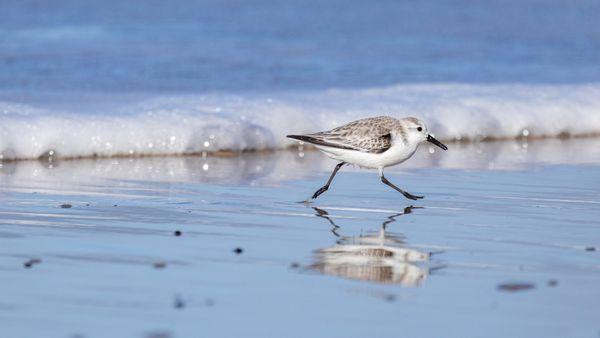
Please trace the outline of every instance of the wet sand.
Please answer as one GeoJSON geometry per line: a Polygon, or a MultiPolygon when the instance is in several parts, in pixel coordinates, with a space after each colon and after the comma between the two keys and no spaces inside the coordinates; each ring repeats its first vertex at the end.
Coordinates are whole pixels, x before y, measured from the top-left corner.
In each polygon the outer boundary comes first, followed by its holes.
{"type": "Polygon", "coordinates": [[[343,168],[329,191],[311,205],[299,203],[325,182],[334,163],[315,151],[287,151],[231,157],[195,157],[3,162],[0,172],[0,276],[3,282],[0,300],[0,319],[3,337],[186,337],[209,336],[351,337],[356,336],[479,337],[597,337],[599,330],[597,301],[600,297],[600,139],[571,139],[450,145],[450,152],[430,154],[427,146],[409,162],[388,171],[388,179],[412,193],[426,195],[424,200],[412,202],[380,183],[375,172],[343,168]]]}

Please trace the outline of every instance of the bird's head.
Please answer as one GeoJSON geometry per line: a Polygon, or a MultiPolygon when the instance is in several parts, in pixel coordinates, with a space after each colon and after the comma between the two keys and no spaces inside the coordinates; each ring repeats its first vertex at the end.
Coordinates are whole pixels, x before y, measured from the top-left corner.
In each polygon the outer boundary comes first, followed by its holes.
{"type": "Polygon", "coordinates": [[[407,131],[407,138],[416,142],[419,143],[427,141],[439,147],[444,150],[446,150],[449,148],[429,134],[428,129],[426,125],[422,120],[412,117],[408,117],[401,120],[402,124],[403,124],[407,131]]]}

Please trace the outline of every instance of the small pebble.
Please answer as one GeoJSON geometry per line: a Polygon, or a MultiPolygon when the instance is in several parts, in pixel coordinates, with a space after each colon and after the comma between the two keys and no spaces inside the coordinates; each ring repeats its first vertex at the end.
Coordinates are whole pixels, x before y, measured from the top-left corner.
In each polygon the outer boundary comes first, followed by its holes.
{"type": "Polygon", "coordinates": [[[173,304],[174,308],[179,309],[183,309],[185,306],[185,302],[180,297],[176,297],[173,304]]]}
{"type": "Polygon", "coordinates": [[[396,300],[396,296],[392,294],[389,294],[385,296],[385,301],[390,302],[394,302],[396,300]]]}
{"type": "Polygon", "coordinates": [[[153,267],[157,269],[161,269],[165,268],[167,264],[165,264],[167,263],[162,261],[158,261],[153,263],[153,267]]]}
{"type": "Polygon", "coordinates": [[[152,332],[146,333],[145,338],[171,338],[172,336],[170,332],[166,331],[156,331],[152,332]]]}
{"type": "Polygon", "coordinates": [[[547,285],[550,287],[554,287],[558,285],[558,281],[554,279],[552,279],[548,281],[547,285]]]}
{"type": "Polygon", "coordinates": [[[592,246],[589,246],[585,248],[585,251],[591,252],[596,251],[596,248],[592,246]]]}
{"type": "Polygon", "coordinates": [[[119,205],[115,204],[114,203],[113,207],[117,207],[119,205]]]}
{"type": "Polygon", "coordinates": [[[214,306],[215,303],[213,299],[209,298],[207,298],[204,303],[205,306],[210,307],[214,306]]]}
{"type": "Polygon", "coordinates": [[[64,203],[66,204],[61,204],[60,207],[63,208],[70,208],[73,206],[70,204],[64,203]]]}
{"type": "Polygon", "coordinates": [[[292,262],[290,265],[290,268],[295,269],[300,267],[300,264],[296,262],[292,262]]]}
{"type": "Polygon", "coordinates": [[[238,255],[242,254],[244,250],[240,247],[238,247],[234,249],[233,252],[238,255]]]}
{"type": "Polygon", "coordinates": [[[535,288],[535,284],[531,283],[505,283],[497,285],[498,290],[510,292],[522,291],[531,289],[535,288]]]}
{"type": "Polygon", "coordinates": [[[34,264],[38,264],[41,263],[41,259],[31,259],[29,260],[23,264],[25,268],[31,268],[34,264]]]}
{"type": "Polygon", "coordinates": [[[181,236],[182,234],[182,232],[178,230],[176,230],[175,232],[174,230],[174,235],[177,236],[181,236]]]}

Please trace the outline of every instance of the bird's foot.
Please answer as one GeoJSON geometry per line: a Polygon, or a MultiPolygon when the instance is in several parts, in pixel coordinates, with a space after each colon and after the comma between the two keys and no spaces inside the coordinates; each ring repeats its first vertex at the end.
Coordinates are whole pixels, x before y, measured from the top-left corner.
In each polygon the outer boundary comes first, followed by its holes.
{"type": "Polygon", "coordinates": [[[323,187],[319,189],[313,194],[314,195],[310,198],[313,200],[315,199],[320,195],[326,191],[327,191],[328,188],[327,187],[323,187]]]}
{"type": "Polygon", "coordinates": [[[421,196],[413,195],[407,192],[403,192],[403,195],[407,198],[412,200],[416,200],[424,198],[424,196],[421,196]]]}

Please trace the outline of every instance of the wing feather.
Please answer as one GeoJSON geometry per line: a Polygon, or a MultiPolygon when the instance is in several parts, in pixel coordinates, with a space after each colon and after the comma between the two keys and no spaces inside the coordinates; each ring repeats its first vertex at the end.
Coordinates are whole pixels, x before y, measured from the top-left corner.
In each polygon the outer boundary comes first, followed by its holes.
{"type": "Polygon", "coordinates": [[[354,150],[371,153],[383,153],[391,147],[391,131],[397,120],[393,118],[384,116],[357,120],[331,130],[317,133],[302,135],[288,135],[288,137],[300,140],[309,143],[337,148],[354,150]]]}

